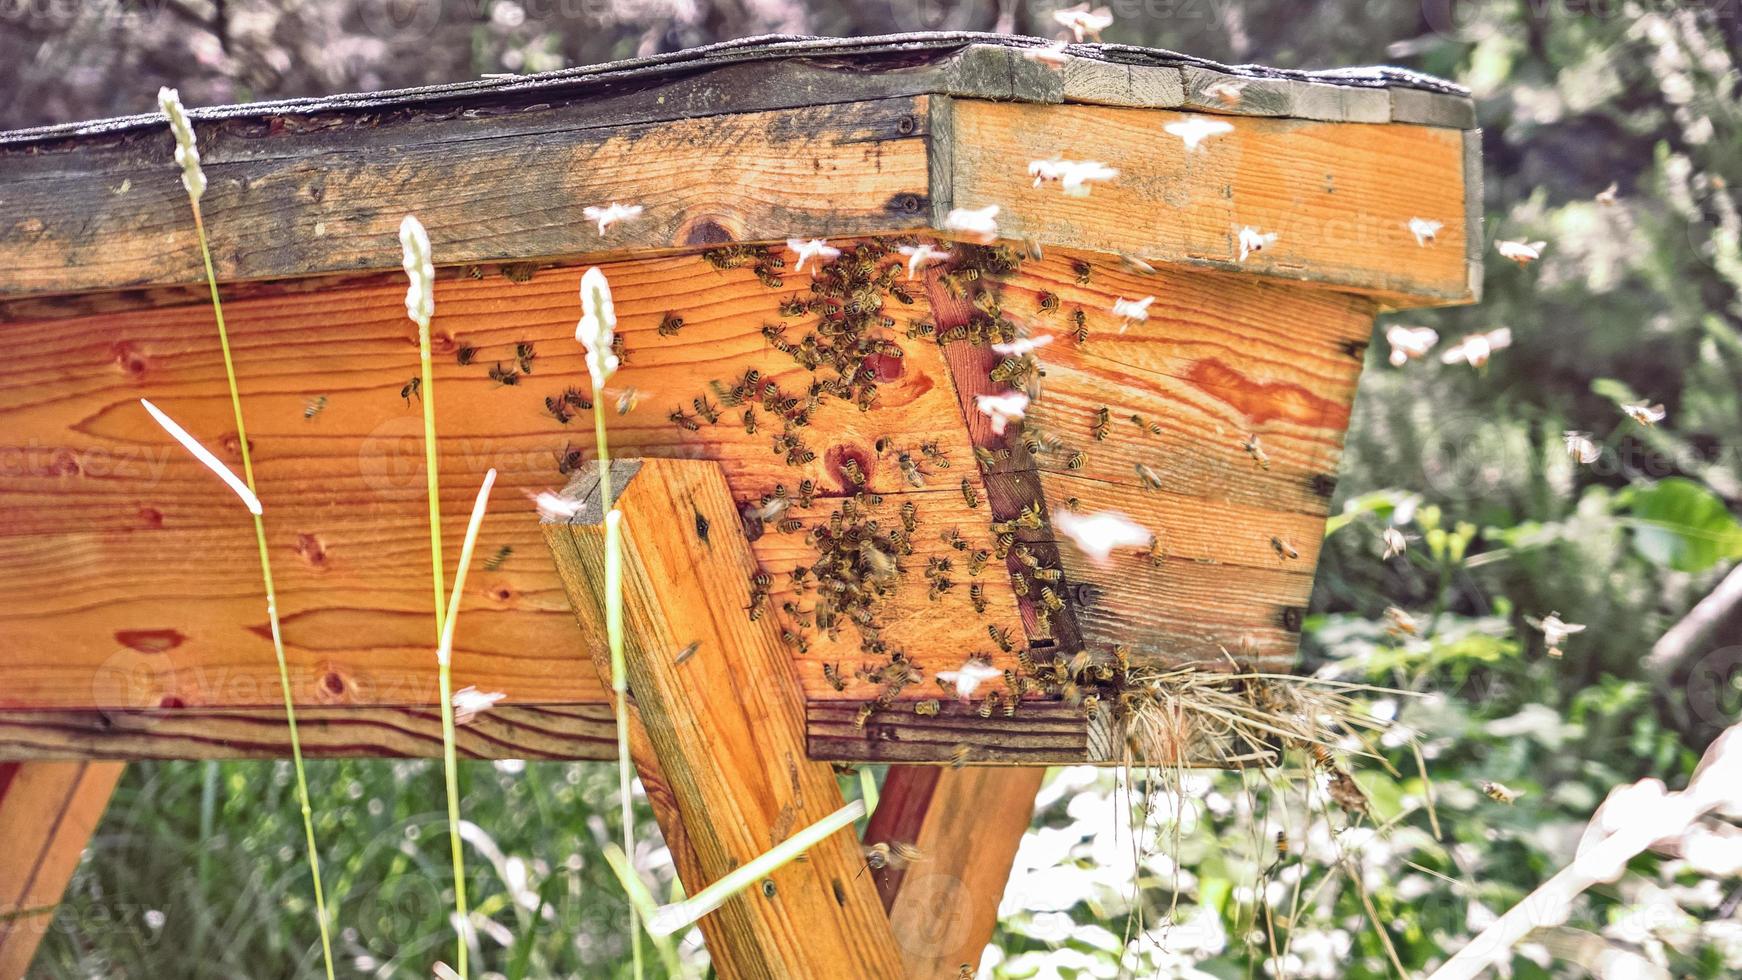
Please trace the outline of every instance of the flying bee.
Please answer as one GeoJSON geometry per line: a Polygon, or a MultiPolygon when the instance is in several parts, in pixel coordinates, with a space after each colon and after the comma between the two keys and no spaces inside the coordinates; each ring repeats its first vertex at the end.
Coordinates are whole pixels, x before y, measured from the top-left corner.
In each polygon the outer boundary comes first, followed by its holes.
{"type": "Polygon", "coordinates": [[[1484,795],[1497,802],[1511,806],[1523,793],[1513,790],[1498,782],[1484,780],[1480,784],[1480,788],[1484,795]]]}
{"type": "Polygon", "coordinates": [[[924,717],[934,717],[938,715],[940,710],[940,702],[936,699],[929,699],[915,703],[914,710],[916,715],[924,717]]]}
{"type": "Polygon", "coordinates": [[[668,419],[682,429],[691,432],[698,432],[700,427],[694,417],[686,413],[679,407],[668,414],[668,419]]]}
{"type": "Polygon", "coordinates": [[[717,407],[710,402],[705,394],[692,399],[692,404],[699,416],[710,424],[717,424],[719,417],[717,407]]]}
{"type": "Polygon", "coordinates": [[[743,422],[746,433],[753,436],[757,430],[757,420],[754,407],[749,407],[744,410],[742,417],[743,422]]]}
{"type": "Polygon", "coordinates": [[[637,407],[641,399],[641,393],[638,389],[631,387],[624,390],[617,398],[616,407],[617,414],[621,416],[628,414],[637,407]]]}
{"type": "Polygon", "coordinates": [[[1271,545],[1281,559],[1294,560],[1300,557],[1298,550],[1288,541],[1282,538],[1273,536],[1271,540],[1271,545]]]}
{"type": "Polygon", "coordinates": [[[514,386],[518,384],[519,378],[518,372],[512,369],[504,369],[498,361],[489,370],[488,374],[490,379],[504,386],[514,386]]]}
{"type": "Polygon", "coordinates": [[[455,350],[455,357],[458,364],[462,366],[466,366],[472,364],[477,352],[477,347],[467,344],[459,344],[455,350]]]}
{"type": "Polygon", "coordinates": [[[871,702],[867,702],[860,705],[855,714],[853,724],[856,729],[864,729],[875,709],[871,702]]]}
{"type": "Polygon", "coordinates": [[[566,442],[563,449],[558,455],[557,471],[560,475],[567,476],[579,468],[583,460],[583,455],[580,449],[573,448],[566,442]]]}
{"type": "Polygon", "coordinates": [[[837,693],[845,689],[845,680],[840,674],[838,662],[825,662],[822,669],[825,679],[837,693]]]}
{"type": "Polygon", "coordinates": [[[400,391],[401,396],[409,407],[412,397],[416,396],[421,403],[421,376],[412,376],[402,387],[400,391]]]}
{"type": "Polygon", "coordinates": [[[1129,420],[1141,429],[1146,430],[1149,434],[1158,436],[1162,434],[1162,427],[1157,423],[1148,421],[1138,414],[1133,414],[1129,416],[1129,420]]]}
{"type": "Polygon", "coordinates": [[[305,421],[311,421],[325,409],[329,397],[325,395],[319,395],[307,400],[305,404],[304,415],[305,421]]]}
{"type": "Polygon", "coordinates": [[[974,609],[977,614],[984,614],[987,607],[987,601],[984,594],[984,588],[982,583],[977,582],[970,584],[969,597],[974,609]]]}
{"type": "Polygon", "coordinates": [[[973,749],[970,745],[963,743],[954,746],[951,752],[949,763],[952,768],[962,768],[971,759],[973,749]]]}
{"type": "Polygon", "coordinates": [[[499,570],[506,561],[512,555],[513,549],[510,545],[502,545],[497,552],[483,563],[483,567],[489,571],[499,570]]]}
{"type": "Polygon", "coordinates": [[[909,453],[903,452],[898,455],[898,465],[905,478],[910,485],[916,489],[925,487],[924,476],[917,463],[909,453]]]}
{"type": "Polygon", "coordinates": [[[546,396],[545,403],[547,413],[560,423],[566,425],[572,420],[572,415],[569,411],[566,403],[561,397],[553,396],[546,396]]]}
{"type": "Polygon", "coordinates": [[[1135,471],[1144,487],[1151,490],[1160,490],[1164,484],[1158,472],[1144,463],[1135,463],[1135,471]]]}
{"type": "Polygon", "coordinates": [[[1091,427],[1091,435],[1097,441],[1104,441],[1110,431],[1110,410],[1105,405],[1094,412],[1094,421],[1091,427]]]}
{"type": "Polygon", "coordinates": [[[988,635],[999,648],[1007,654],[1015,649],[1011,639],[1011,632],[1008,627],[1001,627],[995,624],[988,624],[987,629],[988,635]]]}
{"type": "Polygon", "coordinates": [[[692,641],[676,653],[673,658],[673,666],[681,664],[694,655],[699,649],[701,641],[692,641]]]}
{"type": "Polygon", "coordinates": [[[656,329],[658,335],[664,337],[676,336],[684,325],[684,319],[671,312],[667,311],[663,315],[661,320],[656,329]]]}
{"type": "Polygon", "coordinates": [[[1278,862],[1284,859],[1290,854],[1290,843],[1285,829],[1277,829],[1275,836],[1275,846],[1278,862]]]}
{"type": "Polygon", "coordinates": [[[1038,296],[1039,312],[1043,314],[1049,314],[1057,311],[1060,307],[1060,300],[1057,294],[1047,291],[1041,291],[1038,296]]]}
{"type": "Polygon", "coordinates": [[[1244,450],[1261,468],[1268,469],[1270,464],[1269,456],[1261,445],[1257,434],[1252,434],[1241,444],[1244,450]]]}
{"type": "Polygon", "coordinates": [[[912,533],[917,525],[917,505],[911,500],[903,503],[900,510],[900,518],[905,532],[912,533]]]}
{"type": "Polygon", "coordinates": [[[969,508],[978,508],[980,505],[980,498],[976,489],[968,478],[964,476],[960,485],[963,498],[969,508]]]}
{"type": "Polygon", "coordinates": [[[867,863],[866,868],[874,871],[885,870],[900,870],[913,863],[925,860],[923,853],[913,845],[899,842],[881,842],[864,848],[867,863]]]}
{"type": "Polygon", "coordinates": [[[531,365],[536,356],[533,342],[521,341],[516,344],[515,355],[518,368],[521,373],[528,375],[533,374],[531,365]]]}

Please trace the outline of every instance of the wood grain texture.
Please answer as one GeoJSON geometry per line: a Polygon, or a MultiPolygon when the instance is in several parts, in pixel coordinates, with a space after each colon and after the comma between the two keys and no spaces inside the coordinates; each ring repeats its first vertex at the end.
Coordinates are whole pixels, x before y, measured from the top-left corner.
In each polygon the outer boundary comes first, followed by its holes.
{"type": "MultiPolygon", "coordinates": [[[[644,460],[616,503],[623,520],[625,659],[641,722],[676,804],[677,815],[702,869],[702,879],[684,881],[691,894],[843,805],[831,767],[805,759],[803,697],[770,620],[753,621],[745,613],[754,558],[734,526],[735,504],[717,464],[703,461],[644,460]],[[681,663],[676,653],[693,641],[701,646],[681,663]],[[718,530],[701,534],[699,517],[718,530]]],[[[715,914],[709,952],[723,975],[737,977],[902,976],[889,927],[870,881],[856,875],[864,861],[851,834],[837,833],[768,878],[761,887],[732,898],[715,914]]],[[[593,512],[544,529],[575,611],[590,636],[604,635],[604,528],[596,503],[593,512]]],[[[570,489],[584,495],[585,474],[570,489]]]]}
{"type": "Polygon", "coordinates": [[[1466,237],[1479,231],[1479,217],[1467,214],[1462,133],[1456,130],[1412,125],[1379,126],[1227,116],[1233,131],[1206,139],[1195,152],[1162,127],[1192,116],[1174,111],[1081,105],[1048,106],[952,99],[950,193],[932,195],[962,209],[999,205],[999,233],[1013,239],[1031,235],[1046,245],[1139,256],[1149,261],[1302,281],[1373,294],[1397,306],[1468,302],[1472,298],[1464,255],[1466,237]],[[1060,156],[1096,159],[1119,170],[1118,179],[1095,185],[1087,198],[1065,198],[1054,184],[1033,187],[1026,162],[1060,156]],[[1237,233],[1244,225],[1279,234],[1275,244],[1240,262],[1237,233]],[[1406,225],[1413,216],[1444,222],[1436,243],[1419,247],[1406,225]]]}
{"type": "Polygon", "coordinates": [[[880,802],[866,829],[866,843],[899,842],[917,846],[923,859],[907,867],[878,873],[878,887],[905,958],[908,977],[951,980],[965,963],[976,969],[996,926],[997,912],[1016,852],[1031,822],[1035,799],[1046,774],[1045,768],[952,768],[892,765],[881,789],[880,802]]]}
{"type": "MultiPolygon", "coordinates": [[[[925,99],[909,97],[631,124],[595,119],[584,104],[504,120],[458,116],[401,127],[366,118],[314,139],[281,138],[269,129],[201,146],[210,186],[202,202],[219,279],[229,282],[392,268],[398,263],[397,229],[404,214],[416,213],[429,230],[435,254],[443,264],[622,253],[728,241],[870,233],[922,227],[926,205],[925,99]],[[581,209],[614,202],[644,205],[642,218],[600,234],[581,209]]],[[[56,154],[57,168],[39,163],[0,184],[0,225],[13,232],[0,239],[0,297],[197,283],[203,275],[198,243],[166,134],[135,148],[112,154],[56,154]]]]}
{"type": "Polygon", "coordinates": [[[24,976],[36,949],[52,923],[55,910],[123,770],[123,762],[53,762],[0,763],[0,840],[6,843],[0,850],[0,978],[11,980],[24,976]]]}

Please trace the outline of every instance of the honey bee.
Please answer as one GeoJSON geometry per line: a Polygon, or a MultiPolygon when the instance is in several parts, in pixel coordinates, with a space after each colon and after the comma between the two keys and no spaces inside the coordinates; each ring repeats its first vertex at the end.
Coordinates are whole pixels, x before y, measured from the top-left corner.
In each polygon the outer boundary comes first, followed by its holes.
{"type": "Polygon", "coordinates": [[[536,355],[533,343],[523,341],[516,344],[515,352],[516,361],[520,372],[527,375],[532,374],[531,364],[536,355]]]}
{"type": "Polygon", "coordinates": [[[1275,846],[1277,857],[1279,861],[1287,857],[1290,852],[1290,843],[1285,829],[1277,829],[1275,836],[1275,846]]]}
{"type": "Polygon", "coordinates": [[[304,415],[305,421],[311,421],[325,409],[329,397],[325,395],[319,395],[307,400],[305,404],[304,415]]]}
{"type": "Polygon", "coordinates": [[[987,629],[988,635],[1003,652],[1011,653],[1014,649],[1009,628],[1005,627],[1000,627],[995,624],[988,624],[987,629]]]}
{"type": "Polygon", "coordinates": [[[1060,307],[1060,300],[1057,294],[1047,291],[1041,291],[1038,296],[1038,309],[1041,314],[1049,314],[1057,311],[1060,307]]]}
{"type": "Polygon", "coordinates": [[[1143,463],[1135,463],[1135,471],[1144,487],[1151,490],[1160,490],[1163,485],[1162,478],[1154,469],[1143,463]]]}
{"type": "Polygon", "coordinates": [[[1031,573],[1036,580],[1047,582],[1059,582],[1062,578],[1062,570],[1057,568],[1037,568],[1031,573]]]}
{"type": "Polygon", "coordinates": [[[631,387],[624,390],[617,398],[616,409],[618,416],[627,415],[636,408],[640,401],[642,395],[638,389],[631,387]]]}
{"type": "Polygon", "coordinates": [[[984,468],[990,469],[998,463],[1006,461],[1012,456],[1009,449],[990,450],[982,447],[975,447],[974,451],[977,462],[984,468]]]}
{"type": "Polygon", "coordinates": [[[867,481],[865,475],[859,466],[856,459],[850,456],[843,459],[840,465],[843,473],[851,483],[857,486],[863,486],[867,481]]]}
{"type": "Polygon", "coordinates": [[[1110,413],[1108,408],[1104,406],[1096,410],[1093,423],[1091,427],[1091,435],[1097,441],[1104,441],[1110,431],[1110,413]]]}
{"type": "Polygon", "coordinates": [[[564,404],[574,411],[584,411],[592,409],[593,405],[591,399],[578,388],[572,386],[565,389],[561,397],[564,404]]]}
{"type": "Polygon", "coordinates": [[[919,489],[925,486],[924,476],[916,462],[909,453],[903,452],[898,455],[898,465],[906,480],[912,487],[919,489]]]}
{"type": "Polygon", "coordinates": [[[1153,568],[1163,568],[1165,561],[1165,554],[1162,548],[1160,535],[1152,537],[1147,555],[1153,568]]]}
{"type": "Polygon", "coordinates": [[[504,369],[498,361],[489,370],[488,375],[490,379],[504,386],[514,386],[518,384],[519,378],[518,372],[512,369],[504,369]]]}
{"type": "Polygon", "coordinates": [[[421,376],[413,376],[402,387],[399,393],[409,408],[412,397],[416,396],[421,403],[421,376]]]}
{"type": "Polygon", "coordinates": [[[663,316],[656,330],[658,335],[664,337],[676,336],[684,325],[684,319],[668,311],[663,316]]]}
{"type": "Polygon", "coordinates": [[[1281,559],[1294,560],[1300,557],[1298,550],[1289,542],[1285,539],[1272,536],[1271,545],[1281,559]]]}
{"type": "Polygon", "coordinates": [[[1161,435],[1162,429],[1159,424],[1145,420],[1141,415],[1135,414],[1129,415],[1129,420],[1141,429],[1145,430],[1152,435],[1161,435]]]}
{"type": "Polygon", "coordinates": [[[455,350],[455,357],[458,364],[462,366],[466,366],[472,364],[477,352],[477,347],[467,344],[459,344],[455,350]]]}
{"type": "Polygon", "coordinates": [[[988,694],[981,702],[977,712],[982,719],[989,718],[998,707],[1003,698],[996,690],[988,694]]]}
{"type": "Polygon", "coordinates": [[[977,614],[984,614],[987,608],[987,604],[982,583],[971,583],[969,590],[969,597],[974,609],[977,614]]]}
{"type": "Polygon", "coordinates": [[[1075,277],[1075,281],[1080,285],[1087,285],[1090,283],[1092,268],[1088,262],[1081,260],[1074,260],[1072,263],[1072,270],[1075,277]]]}
{"type": "Polygon", "coordinates": [[[612,346],[612,353],[618,358],[620,365],[627,365],[629,362],[628,353],[624,336],[620,334],[613,335],[612,346]]]}
{"type": "Polygon", "coordinates": [[[583,460],[583,455],[580,449],[573,448],[566,442],[564,448],[558,455],[557,469],[559,474],[565,476],[571,475],[575,470],[579,468],[583,460]]]}
{"type": "Polygon", "coordinates": [[[1040,598],[1046,609],[1056,612],[1063,609],[1063,602],[1055,591],[1049,586],[1041,588],[1040,598]]]}
{"type": "Polygon", "coordinates": [[[953,746],[951,753],[949,763],[952,768],[962,768],[970,759],[973,753],[972,746],[964,743],[953,746]]]}
{"type": "Polygon", "coordinates": [[[566,425],[572,420],[572,415],[569,411],[567,404],[561,397],[547,396],[545,402],[547,413],[560,423],[566,425]]]}
{"type": "Polygon", "coordinates": [[[1082,308],[1078,307],[1074,309],[1070,315],[1073,335],[1078,344],[1084,343],[1089,339],[1089,335],[1086,314],[1082,308]]]}
{"type": "Polygon", "coordinates": [[[1270,465],[1269,456],[1260,443],[1258,435],[1252,433],[1242,444],[1243,449],[1261,468],[1268,469],[1270,465]]]}
{"type": "Polygon", "coordinates": [[[512,554],[513,548],[508,545],[502,545],[497,552],[483,563],[484,568],[489,571],[497,571],[512,554]]]}
{"type": "Polygon", "coordinates": [[[920,702],[916,702],[914,706],[914,711],[916,715],[924,717],[934,717],[938,715],[940,710],[940,702],[936,699],[929,699],[920,702]]]}
{"type": "Polygon", "coordinates": [[[900,518],[904,529],[907,533],[911,533],[917,528],[917,505],[912,501],[905,501],[900,508],[900,518]]]}
{"type": "Polygon", "coordinates": [[[968,551],[969,543],[961,535],[959,528],[951,527],[949,531],[940,535],[940,539],[946,544],[958,551],[968,551]]]}
{"type": "Polygon", "coordinates": [[[680,665],[696,653],[701,645],[700,641],[693,641],[681,649],[673,656],[673,665],[680,665]]]}
{"type": "Polygon", "coordinates": [[[710,424],[717,424],[719,417],[718,410],[705,395],[692,399],[692,404],[699,416],[710,424]]]}
{"type": "Polygon", "coordinates": [[[837,693],[845,689],[845,682],[839,671],[839,664],[835,662],[824,662],[822,669],[825,679],[837,693]]]}
{"type": "Polygon", "coordinates": [[[950,465],[947,455],[934,440],[921,443],[921,452],[923,456],[929,463],[942,469],[948,469],[950,465]]]}
{"type": "Polygon", "coordinates": [[[867,702],[860,705],[855,714],[853,724],[856,729],[863,730],[875,709],[874,703],[867,702]]]}
{"type": "Polygon", "coordinates": [[[1523,793],[1513,790],[1500,783],[1486,780],[1480,783],[1480,788],[1484,795],[1497,802],[1511,806],[1523,793]]]}
{"type": "Polygon", "coordinates": [[[965,502],[969,508],[978,508],[980,505],[980,498],[978,493],[969,478],[964,477],[961,482],[960,486],[962,495],[965,502]]]}
{"type": "Polygon", "coordinates": [[[796,500],[798,506],[802,508],[809,508],[813,505],[816,488],[815,480],[805,479],[800,482],[796,500]]]}
{"type": "Polygon", "coordinates": [[[888,869],[893,870],[900,870],[913,863],[925,860],[923,853],[911,844],[896,842],[881,842],[864,848],[868,869],[875,871],[888,869]]]}
{"type": "Polygon", "coordinates": [[[745,409],[742,416],[743,425],[747,434],[754,435],[757,430],[757,420],[754,407],[750,407],[745,409]]]}
{"type": "Polygon", "coordinates": [[[1078,470],[1082,468],[1085,463],[1085,455],[1080,451],[1073,451],[1067,459],[1066,465],[1068,470],[1078,470]]]}
{"type": "Polygon", "coordinates": [[[978,576],[991,557],[991,553],[984,549],[976,549],[970,554],[967,567],[970,576],[978,576]]]}
{"type": "Polygon", "coordinates": [[[700,427],[694,416],[688,414],[680,407],[668,414],[668,419],[682,429],[691,432],[698,432],[700,427]]]}
{"type": "Polygon", "coordinates": [[[959,965],[956,980],[974,980],[974,970],[972,964],[965,962],[959,965]]]}

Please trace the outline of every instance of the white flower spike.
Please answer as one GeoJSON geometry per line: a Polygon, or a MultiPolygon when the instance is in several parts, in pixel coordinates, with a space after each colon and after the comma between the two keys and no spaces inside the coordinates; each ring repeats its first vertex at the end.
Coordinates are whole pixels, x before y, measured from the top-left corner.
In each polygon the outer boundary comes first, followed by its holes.
{"type": "Polygon", "coordinates": [[[828,245],[824,239],[803,240],[790,237],[787,241],[788,248],[797,255],[798,259],[794,273],[803,271],[806,261],[812,259],[818,260],[813,265],[812,272],[814,277],[817,266],[825,260],[831,261],[839,257],[841,249],[828,245]]]}
{"type": "Polygon", "coordinates": [[[1510,328],[1501,327],[1490,331],[1466,336],[1442,353],[1441,361],[1448,364],[1467,363],[1476,369],[1485,366],[1494,352],[1509,347],[1512,341],[1510,328]]]}
{"type": "Polygon", "coordinates": [[[1009,357],[1021,357],[1029,354],[1049,344],[1055,339],[1054,335],[1043,333],[1032,337],[1020,338],[1009,343],[993,344],[991,350],[999,355],[1009,357]]]}
{"type": "Polygon", "coordinates": [[[1003,395],[976,395],[976,408],[990,418],[993,434],[1003,435],[1009,421],[1022,419],[1030,400],[1028,396],[1020,392],[1015,392],[1003,395]]]}
{"type": "Polygon", "coordinates": [[[1385,337],[1390,347],[1389,362],[1393,367],[1401,367],[1410,360],[1421,358],[1430,352],[1439,339],[1437,332],[1431,328],[1394,325],[1386,327],[1385,337]]]}
{"type": "Polygon", "coordinates": [[[1088,197],[1090,192],[1089,181],[1110,181],[1117,177],[1119,171],[1097,161],[1074,161],[1055,158],[1051,160],[1039,160],[1031,161],[1028,168],[1029,175],[1034,178],[1033,186],[1038,187],[1045,182],[1058,181],[1067,197],[1088,197]]]}
{"type": "Polygon", "coordinates": [[[141,403],[158,424],[203,464],[226,483],[241,499],[251,514],[259,516],[263,513],[261,505],[254,492],[221,461],[178,424],[147,399],[141,398],[141,403]]]}
{"type": "Polygon", "coordinates": [[[577,324],[576,339],[587,349],[586,362],[595,388],[601,388],[619,366],[619,360],[612,350],[616,320],[609,284],[603,272],[597,267],[591,267],[584,273],[580,286],[583,314],[577,324]]]}
{"type": "Polygon", "coordinates": [[[203,195],[207,185],[203,171],[195,137],[190,121],[175,89],[164,87],[158,93],[159,106],[168,119],[176,143],[175,160],[182,169],[182,181],[187,192],[196,204],[203,195]]]}
{"type": "Polygon", "coordinates": [[[1082,516],[1065,508],[1052,513],[1052,527],[1066,536],[1086,555],[1097,563],[1104,564],[1114,550],[1121,548],[1147,548],[1154,540],[1153,534],[1117,512],[1107,511],[1082,516]]]}
{"type": "Polygon", "coordinates": [[[963,701],[968,700],[983,682],[1003,677],[1003,672],[991,666],[985,659],[978,657],[970,657],[957,671],[941,671],[936,674],[937,679],[947,684],[954,684],[957,698],[963,701]]]}
{"type": "Polygon", "coordinates": [[[1226,121],[1201,117],[1193,117],[1182,121],[1170,123],[1163,127],[1165,132],[1182,140],[1188,153],[1197,151],[1204,141],[1211,137],[1231,132],[1234,127],[1226,121]]]}
{"type": "Polygon", "coordinates": [[[1496,248],[1500,255],[1520,265],[1527,265],[1539,259],[1547,243],[1543,241],[1530,242],[1502,240],[1496,242],[1496,248]]]}
{"type": "Polygon", "coordinates": [[[938,249],[927,243],[922,243],[916,246],[902,246],[898,249],[899,253],[907,257],[907,279],[912,280],[918,270],[929,264],[947,260],[949,253],[948,249],[938,249]]]}
{"type": "Polygon", "coordinates": [[[1424,247],[1435,242],[1438,231],[1444,227],[1443,222],[1416,217],[1412,217],[1407,224],[1408,229],[1414,237],[1418,245],[1424,247]]]}
{"type": "Polygon", "coordinates": [[[426,230],[415,216],[406,215],[402,221],[399,234],[402,247],[402,264],[409,281],[405,302],[408,317],[421,327],[428,328],[433,314],[433,265],[430,245],[426,230]]]}
{"type": "Polygon", "coordinates": [[[1274,232],[1262,233],[1250,226],[1243,226],[1238,232],[1239,253],[1238,260],[1244,263],[1250,254],[1257,253],[1274,244],[1279,234],[1274,232]]]}
{"type": "Polygon", "coordinates": [[[454,725],[463,726],[474,720],[477,715],[491,708],[507,696],[502,692],[480,692],[472,685],[454,692],[452,699],[454,710],[454,725]]]}
{"type": "Polygon", "coordinates": [[[979,209],[956,208],[949,212],[945,219],[944,226],[946,230],[961,234],[981,244],[991,244],[998,236],[996,218],[1000,208],[996,205],[989,205],[979,209]]]}
{"type": "Polygon", "coordinates": [[[614,202],[607,206],[588,206],[582,209],[584,218],[597,224],[599,236],[603,236],[609,228],[616,224],[636,219],[642,215],[644,208],[640,205],[625,205],[614,202]]]}
{"type": "Polygon", "coordinates": [[[1099,42],[1101,33],[1113,24],[1113,17],[1109,8],[1104,6],[1090,10],[1087,1],[1069,8],[1052,12],[1054,20],[1064,28],[1071,31],[1076,41],[1081,44],[1087,36],[1099,42]]]}

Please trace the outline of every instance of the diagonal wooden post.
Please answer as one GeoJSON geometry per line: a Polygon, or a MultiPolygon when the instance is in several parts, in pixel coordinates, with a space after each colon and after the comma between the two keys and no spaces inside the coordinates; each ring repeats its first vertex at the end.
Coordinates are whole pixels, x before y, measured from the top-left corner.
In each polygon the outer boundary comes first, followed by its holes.
{"type": "Polygon", "coordinates": [[[878,874],[878,884],[910,977],[956,978],[967,965],[972,976],[997,924],[997,912],[1017,850],[1030,824],[1036,797],[1047,769],[1043,767],[981,767],[961,769],[920,765],[900,765],[889,768],[878,805],[865,834],[866,843],[897,842],[913,844],[925,859],[904,869],[892,868],[878,874]]]}
{"type": "MultiPolygon", "coordinates": [[[[769,617],[751,620],[749,592],[754,563],[733,501],[717,462],[648,459],[614,462],[610,474],[623,524],[624,613],[627,669],[644,743],[660,773],[647,784],[667,840],[688,841],[675,850],[680,877],[691,894],[844,804],[831,767],[806,758],[803,695],[769,617]],[[696,649],[679,663],[678,654],[694,642],[696,649]]],[[[711,955],[721,977],[901,977],[906,971],[854,835],[837,833],[701,921],[711,955]]],[[[587,464],[564,493],[584,507],[569,522],[544,524],[545,536],[578,620],[591,643],[593,662],[605,672],[604,532],[596,464],[587,464]]]]}
{"type": "Polygon", "coordinates": [[[0,763],[0,915],[0,980],[22,977],[49,926],[67,884],[123,770],[124,762],[51,762],[0,763]]]}

